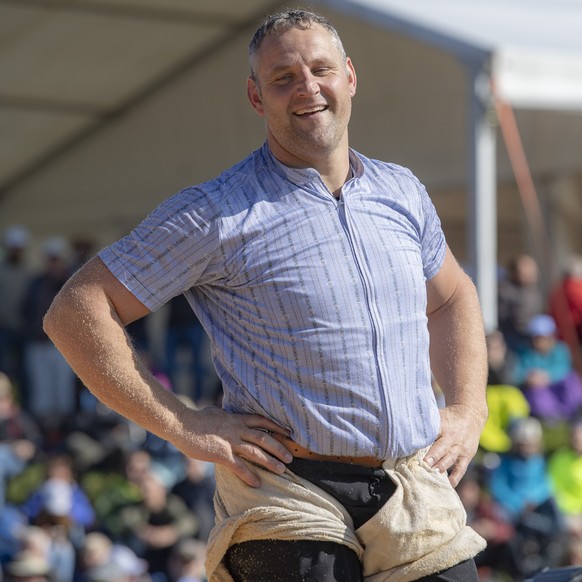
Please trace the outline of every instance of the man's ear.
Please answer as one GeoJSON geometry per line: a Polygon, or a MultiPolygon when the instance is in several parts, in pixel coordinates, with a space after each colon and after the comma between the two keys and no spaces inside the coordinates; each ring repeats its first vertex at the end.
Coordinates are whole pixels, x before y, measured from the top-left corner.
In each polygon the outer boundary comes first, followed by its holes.
{"type": "Polygon", "coordinates": [[[249,101],[251,105],[258,115],[263,116],[264,114],[264,109],[262,100],[259,88],[256,81],[252,77],[248,77],[247,84],[247,94],[249,101]]]}
{"type": "Polygon", "coordinates": [[[354,66],[349,56],[346,61],[346,66],[348,81],[350,88],[350,93],[353,98],[356,94],[357,82],[357,78],[354,66]]]}

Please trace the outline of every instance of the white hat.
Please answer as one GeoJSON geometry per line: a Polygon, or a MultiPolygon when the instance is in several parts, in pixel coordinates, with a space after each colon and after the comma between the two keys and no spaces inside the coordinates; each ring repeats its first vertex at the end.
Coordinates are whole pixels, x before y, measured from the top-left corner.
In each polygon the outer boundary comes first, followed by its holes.
{"type": "Polygon", "coordinates": [[[129,547],[122,545],[116,544],[111,548],[110,562],[116,565],[126,576],[138,576],[147,572],[148,564],[146,560],[140,559],[129,547]]]}
{"type": "Polygon", "coordinates": [[[11,576],[18,577],[43,576],[48,575],[51,571],[51,567],[48,561],[44,558],[31,551],[25,550],[15,556],[12,561],[7,564],[6,570],[11,576]]]}
{"type": "Polygon", "coordinates": [[[43,242],[42,249],[43,252],[46,257],[53,257],[64,258],[66,254],[67,250],[67,244],[64,238],[58,237],[52,237],[43,242]]]}
{"type": "Polygon", "coordinates": [[[30,236],[29,231],[24,227],[19,225],[15,225],[6,229],[4,233],[4,243],[7,248],[25,248],[28,244],[30,236]]]}
{"type": "Polygon", "coordinates": [[[514,443],[527,443],[538,442],[542,440],[543,434],[542,425],[538,419],[531,417],[527,417],[516,420],[511,428],[510,433],[511,438],[514,443]]]}
{"type": "Polygon", "coordinates": [[[61,479],[49,479],[41,486],[41,493],[44,509],[50,514],[56,516],[68,516],[71,510],[73,501],[73,493],[71,484],[61,479]]]}

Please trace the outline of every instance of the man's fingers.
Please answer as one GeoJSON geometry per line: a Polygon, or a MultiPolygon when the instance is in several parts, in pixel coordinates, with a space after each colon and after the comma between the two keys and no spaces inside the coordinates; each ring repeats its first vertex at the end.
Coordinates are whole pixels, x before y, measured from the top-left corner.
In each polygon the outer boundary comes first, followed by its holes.
{"type": "Polygon", "coordinates": [[[239,459],[231,467],[231,469],[237,477],[238,477],[245,483],[251,487],[257,488],[261,486],[261,482],[258,476],[246,463],[239,459]]]}
{"type": "Polygon", "coordinates": [[[282,462],[268,453],[262,448],[251,443],[243,443],[235,449],[235,453],[241,457],[272,472],[280,474],[284,473],[286,469],[286,465],[282,462]]]}
{"type": "Polygon", "coordinates": [[[259,415],[249,415],[245,417],[245,424],[250,428],[261,429],[265,431],[276,433],[286,436],[290,436],[290,431],[286,428],[278,424],[271,420],[259,415]]]}
{"type": "Polygon", "coordinates": [[[467,469],[469,463],[466,457],[459,457],[456,462],[449,476],[449,480],[452,486],[456,488],[456,487],[464,475],[467,469]]]}
{"type": "Polygon", "coordinates": [[[256,445],[262,452],[268,453],[284,463],[288,463],[292,461],[293,457],[286,447],[267,432],[260,430],[253,430],[243,436],[244,440],[249,443],[256,445]]]}

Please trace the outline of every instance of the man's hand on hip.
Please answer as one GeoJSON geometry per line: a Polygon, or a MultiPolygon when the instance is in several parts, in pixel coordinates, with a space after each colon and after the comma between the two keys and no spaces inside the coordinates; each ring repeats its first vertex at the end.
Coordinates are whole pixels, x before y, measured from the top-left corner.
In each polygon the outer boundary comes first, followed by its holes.
{"type": "Polygon", "coordinates": [[[276,423],[260,415],[229,413],[215,407],[209,407],[198,411],[190,410],[186,421],[190,438],[174,443],[187,456],[220,464],[228,468],[250,487],[259,487],[261,483],[258,476],[242,459],[272,472],[282,475],[286,468],[284,463],[290,463],[293,457],[289,451],[269,433],[275,433],[289,437],[289,431],[276,423]]]}

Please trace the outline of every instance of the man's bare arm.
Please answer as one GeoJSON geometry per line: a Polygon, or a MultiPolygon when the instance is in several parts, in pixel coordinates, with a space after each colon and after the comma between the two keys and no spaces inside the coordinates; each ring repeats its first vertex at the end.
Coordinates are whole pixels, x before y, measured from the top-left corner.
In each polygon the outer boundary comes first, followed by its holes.
{"type": "Polygon", "coordinates": [[[441,412],[441,433],[427,454],[426,461],[443,472],[452,468],[450,482],[456,486],[465,472],[470,461],[477,451],[481,432],[487,417],[487,408],[485,396],[487,372],[487,359],[482,315],[476,290],[470,279],[462,270],[448,248],[445,261],[439,273],[427,283],[428,299],[427,311],[429,324],[431,368],[436,380],[443,392],[446,406],[441,412]]]}
{"type": "Polygon", "coordinates": [[[154,378],[136,353],[124,328],[129,323],[146,315],[149,310],[115,278],[99,258],[93,258],[70,279],[57,296],[45,317],[44,324],[45,331],[89,390],[106,405],[153,433],[171,442],[187,456],[225,465],[249,485],[257,487],[260,483],[257,475],[241,459],[245,459],[274,472],[282,473],[285,468],[281,461],[289,462],[291,457],[287,450],[265,430],[286,435],[287,431],[275,423],[259,415],[233,415],[215,408],[194,411],[188,408],[154,378]]]}

